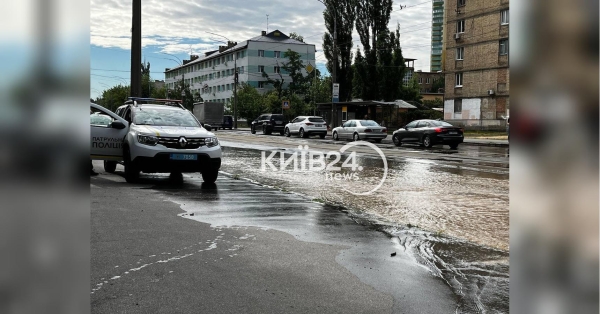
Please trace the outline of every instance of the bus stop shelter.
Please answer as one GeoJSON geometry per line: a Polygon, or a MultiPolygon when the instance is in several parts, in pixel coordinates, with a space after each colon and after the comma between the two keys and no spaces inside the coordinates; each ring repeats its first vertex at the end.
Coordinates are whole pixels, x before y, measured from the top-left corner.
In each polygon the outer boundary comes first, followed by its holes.
{"type": "Polygon", "coordinates": [[[418,109],[415,106],[401,100],[389,102],[381,101],[365,101],[358,99],[348,102],[340,102],[336,103],[337,117],[337,121],[332,121],[333,112],[332,107],[332,103],[317,103],[317,114],[321,116],[333,127],[339,126],[347,120],[358,119],[364,119],[373,120],[382,125],[390,127],[397,127],[406,123],[402,118],[402,113],[412,109],[418,109]]]}

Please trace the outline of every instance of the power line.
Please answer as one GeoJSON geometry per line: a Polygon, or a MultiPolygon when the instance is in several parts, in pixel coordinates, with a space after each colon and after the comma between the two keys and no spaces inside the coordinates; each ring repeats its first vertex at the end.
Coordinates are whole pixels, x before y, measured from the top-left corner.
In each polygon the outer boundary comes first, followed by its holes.
{"type": "Polygon", "coordinates": [[[432,0],[420,3],[414,5],[406,6],[406,5],[404,6],[400,5],[400,9],[390,11],[393,12],[404,10],[408,8],[414,7],[417,6],[428,3],[429,3],[433,2],[431,1],[432,0]]]}

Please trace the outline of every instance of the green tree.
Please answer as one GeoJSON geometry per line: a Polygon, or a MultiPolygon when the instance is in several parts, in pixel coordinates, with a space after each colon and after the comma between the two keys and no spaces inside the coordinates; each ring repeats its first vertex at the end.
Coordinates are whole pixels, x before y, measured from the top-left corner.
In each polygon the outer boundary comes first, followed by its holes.
{"type": "Polygon", "coordinates": [[[421,90],[420,86],[418,82],[417,76],[413,76],[411,80],[408,85],[403,88],[403,95],[402,100],[407,101],[413,101],[420,102],[422,98],[420,94],[420,90],[421,90]]]}
{"type": "Polygon", "coordinates": [[[297,52],[288,49],[283,56],[289,60],[283,64],[282,69],[290,76],[291,80],[288,86],[289,92],[293,94],[305,94],[308,89],[309,80],[309,76],[304,76],[303,71],[304,65],[301,59],[301,55],[297,52]]]}
{"type": "Polygon", "coordinates": [[[316,108],[316,104],[321,103],[331,102],[332,94],[332,81],[330,76],[322,77],[319,71],[315,69],[317,77],[315,78],[312,74],[312,79],[305,102],[308,103],[308,113],[312,113],[316,108]]]}
{"type": "Polygon", "coordinates": [[[96,103],[114,112],[119,106],[123,105],[128,98],[130,94],[130,85],[123,85],[119,84],[103,91],[100,97],[96,98],[96,103]]]}
{"type": "Polygon", "coordinates": [[[186,84],[183,79],[176,84],[174,89],[168,91],[169,96],[168,98],[172,99],[181,100],[184,107],[192,112],[194,102],[198,102],[203,101],[199,94],[194,95],[191,90],[189,84],[186,84]]]}
{"type": "Polygon", "coordinates": [[[352,35],[356,18],[356,4],[357,0],[325,0],[325,9],[323,13],[326,28],[328,32],[323,35],[323,51],[327,61],[326,65],[329,72],[333,73],[334,60],[336,60],[336,80],[340,85],[340,101],[346,101],[351,99],[352,93],[353,76],[352,71],[352,54],[353,42],[352,35]],[[336,51],[334,51],[333,46],[334,41],[332,35],[336,27],[337,39],[336,51]]]}
{"type": "Polygon", "coordinates": [[[435,80],[434,81],[432,85],[432,92],[434,93],[438,93],[442,88],[442,93],[445,86],[445,80],[444,76],[440,76],[442,77],[435,80]]]}
{"type": "Polygon", "coordinates": [[[148,61],[147,63],[143,63],[141,64],[142,74],[142,97],[151,97],[154,87],[152,83],[152,80],[150,72],[150,64],[148,61]]]}
{"type": "Polygon", "coordinates": [[[304,42],[304,37],[294,32],[291,32],[289,35],[290,38],[295,39],[301,42],[304,42]]]}
{"type": "Polygon", "coordinates": [[[398,24],[395,32],[389,32],[387,29],[382,31],[378,39],[380,42],[379,46],[387,47],[384,49],[379,49],[378,55],[379,99],[387,101],[393,101],[402,98],[402,88],[405,69],[405,64],[400,45],[400,27],[398,24]]]}
{"type": "Polygon", "coordinates": [[[159,89],[155,89],[154,87],[151,91],[152,92],[150,96],[152,98],[165,99],[167,98],[166,93],[166,87],[164,86],[159,89]]]}
{"type": "Polygon", "coordinates": [[[261,114],[267,112],[267,107],[263,98],[257,90],[253,87],[246,83],[241,83],[237,90],[236,96],[238,100],[237,105],[237,113],[238,117],[246,119],[248,121],[252,121],[261,114]]]}
{"type": "Polygon", "coordinates": [[[273,86],[274,87],[278,97],[281,101],[283,94],[283,85],[285,80],[283,78],[281,74],[282,73],[276,73],[275,78],[271,78],[266,72],[262,72],[262,77],[267,79],[266,83],[273,86]]]}
{"type": "Polygon", "coordinates": [[[354,89],[353,94],[366,100],[379,100],[392,101],[403,97],[402,80],[405,69],[404,60],[400,46],[400,28],[398,24],[395,32],[391,32],[388,28],[393,0],[357,0],[357,8],[356,27],[363,49],[361,55],[359,49],[355,61],[355,69],[354,82],[361,85],[354,89]]]}
{"type": "Polygon", "coordinates": [[[443,108],[443,103],[442,99],[438,98],[433,99],[435,100],[423,100],[423,105],[431,109],[432,108],[443,108]]]}

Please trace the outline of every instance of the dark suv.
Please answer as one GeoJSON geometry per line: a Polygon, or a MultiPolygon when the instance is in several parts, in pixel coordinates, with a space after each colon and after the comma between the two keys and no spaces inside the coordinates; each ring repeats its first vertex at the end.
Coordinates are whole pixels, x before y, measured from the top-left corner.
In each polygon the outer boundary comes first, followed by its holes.
{"type": "Polygon", "coordinates": [[[233,126],[233,117],[230,115],[224,115],[223,118],[223,122],[221,126],[222,129],[227,129],[232,130],[233,126]]]}
{"type": "Polygon", "coordinates": [[[263,114],[253,121],[252,122],[250,127],[251,129],[251,133],[254,134],[258,131],[262,131],[262,133],[268,135],[274,132],[278,132],[282,135],[284,134],[284,130],[286,123],[283,114],[263,114]]]}

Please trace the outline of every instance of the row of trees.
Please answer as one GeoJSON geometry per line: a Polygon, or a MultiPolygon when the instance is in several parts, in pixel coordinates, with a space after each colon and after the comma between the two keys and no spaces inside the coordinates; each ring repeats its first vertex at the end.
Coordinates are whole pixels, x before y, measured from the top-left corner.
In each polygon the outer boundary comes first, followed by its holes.
{"type": "Polygon", "coordinates": [[[334,62],[336,66],[336,81],[340,83],[340,101],[346,101],[355,98],[390,101],[401,99],[408,101],[420,101],[420,88],[415,79],[406,86],[402,86],[405,73],[405,64],[400,45],[400,25],[397,25],[395,32],[388,29],[393,0],[325,0],[325,10],[323,14],[328,33],[323,36],[323,48],[329,72],[333,72],[334,62]],[[353,44],[352,36],[355,26],[363,49],[357,47],[354,56],[352,52],[353,44]],[[337,44],[334,51],[334,42],[331,35],[334,31],[336,26],[337,44]]]}

